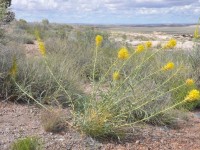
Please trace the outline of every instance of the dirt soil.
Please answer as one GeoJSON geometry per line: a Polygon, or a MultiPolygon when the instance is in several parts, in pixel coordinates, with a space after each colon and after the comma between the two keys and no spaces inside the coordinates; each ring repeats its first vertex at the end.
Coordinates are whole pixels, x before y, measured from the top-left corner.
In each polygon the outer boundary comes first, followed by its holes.
{"type": "MultiPolygon", "coordinates": [[[[11,144],[14,140],[28,136],[36,136],[41,138],[45,144],[45,150],[200,150],[200,121],[199,112],[191,113],[189,115],[189,120],[181,123],[181,127],[178,129],[171,129],[164,127],[146,126],[137,131],[135,129],[135,133],[131,134],[127,140],[120,142],[112,142],[114,141],[103,142],[97,141],[89,137],[82,135],[76,131],[72,129],[68,129],[67,131],[60,134],[56,134],[45,132],[42,126],[41,122],[41,118],[42,110],[34,106],[22,105],[9,102],[5,102],[1,101],[0,104],[0,150],[8,150],[11,144]]],[[[67,110],[63,110],[67,114],[67,110]]]]}

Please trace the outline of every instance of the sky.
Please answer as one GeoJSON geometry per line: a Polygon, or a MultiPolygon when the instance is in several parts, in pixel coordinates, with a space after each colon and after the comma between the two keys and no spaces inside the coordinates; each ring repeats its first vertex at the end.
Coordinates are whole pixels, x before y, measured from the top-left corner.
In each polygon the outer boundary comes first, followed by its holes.
{"type": "Polygon", "coordinates": [[[176,23],[196,23],[200,15],[200,0],[12,0],[12,4],[11,8],[15,13],[17,19],[24,19],[30,22],[37,22],[43,19],[47,19],[51,22],[64,23],[73,23],[96,24],[158,24],[167,23],[171,24],[176,23]]]}

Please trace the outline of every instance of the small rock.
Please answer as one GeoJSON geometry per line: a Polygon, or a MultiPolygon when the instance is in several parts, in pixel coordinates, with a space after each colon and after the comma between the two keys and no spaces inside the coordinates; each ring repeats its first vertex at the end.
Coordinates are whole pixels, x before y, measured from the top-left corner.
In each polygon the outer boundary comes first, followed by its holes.
{"type": "Polygon", "coordinates": [[[64,141],[64,139],[62,138],[58,139],[55,140],[59,141],[64,141]]]}
{"type": "Polygon", "coordinates": [[[138,140],[134,143],[139,144],[141,143],[140,140],[138,140]]]}

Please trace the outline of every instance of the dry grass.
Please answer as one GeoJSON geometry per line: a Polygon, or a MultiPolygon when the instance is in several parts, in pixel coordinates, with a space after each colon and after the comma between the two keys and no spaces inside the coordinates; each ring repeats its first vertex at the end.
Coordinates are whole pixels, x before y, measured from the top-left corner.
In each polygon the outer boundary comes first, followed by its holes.
{"type": "Polygon", "coordinates": [[[62,112],[64,111],[57,109],[59,110],[46,111],[41,114],[41,121],[45,131],[50,132],[56,133],[65,132],[67,129],[66,116],[64,115],[67,115],[62,112]]]}

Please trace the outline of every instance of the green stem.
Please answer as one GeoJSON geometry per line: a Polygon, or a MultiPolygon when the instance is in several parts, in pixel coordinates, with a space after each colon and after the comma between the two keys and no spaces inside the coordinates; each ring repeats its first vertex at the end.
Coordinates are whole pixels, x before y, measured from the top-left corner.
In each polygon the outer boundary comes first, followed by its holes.
{"type": "Polygon", "coordinates": [[[45,109],[49,111],[51,111],[49,109],[40,103],[34,98],[24,90],[22,88],[15,80],[13,77],[13,80],[17,87],[25,94],[30,98],[33,100],[39,105],[45,109]]]}
{"type": "Polygon", "coordinates": [[[118,117],[129,113],[142,107],[153,101],[162,96],[165,95],[165,94],[173,91],[180,88],[180,87],[185,86],[185,83],[181,85],[166,92],[159,95],[152,99],[148,101],[147,101],[141,105],[125,113],[115,116],[116,117],[118,117]]]}
{"type": "Polygon", "coordinates": [[[93,83],[92,96],[95,97],[95,95],[94,95],[96,91],[95,88],[95,73],[96,67],[97,57],[98,51],[98,47],[97,45],[94,53],[94,60],[93,73],[93,83]]]}
{"type": "MultiPolygon", "coordinates": [[[[109,97],[112,97],[115,92],[129,79],[134,72],[133,70],[123,81],[117,88],[112,91],[111,92],[111,96],[109,97]]],[[[146,62],[157,53],[158,53],[160,49],[158,50],[154,53],[152,54],[144,61],[138,66],[137,67],[135,70],[139,69],[142,65],[146,62]]],[[[135,77],[134,78],[135,80],[135,77]]]]}
{"type": "Polygon", "coordinates": [[[73,109],[74,111],[74,107],[71,96],[69,94],[66,90],[60,83],[54,75],[48,64],[47,59],[46,61],[46,57],[44,57],[44,61],[47,67],[47,68],[51,75],[59,86],[59,88],[61,88],[65,93],[68,97],[71,103],[73,109]]]}
{"type": "Polygon", "coordinates": [[[175,104],[176,105],[172,105],[172,106],[165,109],[154,114],[150,115],[150,116],[137,121],[129,124],[125,124],[120,126],[117,126],[117,128],[128,126],[136,124],[140,122],[142,122],[151,118],[158,115],[159,114],[167,111],[174,108],[179,105],[186,102],[185,100],[184,100],[180,102],[175,104]]]}
{"type": "MultiPolygon", "coordinates": [[[[151,90],[146,93],[147,94],[148,94],[148,95],[145,96],[145,97],[139,99],[143,99],[149,96],[149,95],[148,92],[149,94],[150,93],[153,91],[155,91],[161,87],[168,82],[176,75],[178,75],[176,74],[180,71],[181,67],[179,67],[175,73],[166,80],[160,85],[154,89],[151,90]]],[[[128,91],[128,87],[123,94],[124,96],[128,91]]],[[[132,87],[130,88],[133,88],[135,87],[135,85],[132,87]]],[[[136,90],[137,90],[137,89],[136,88],[136,90]]]]}

